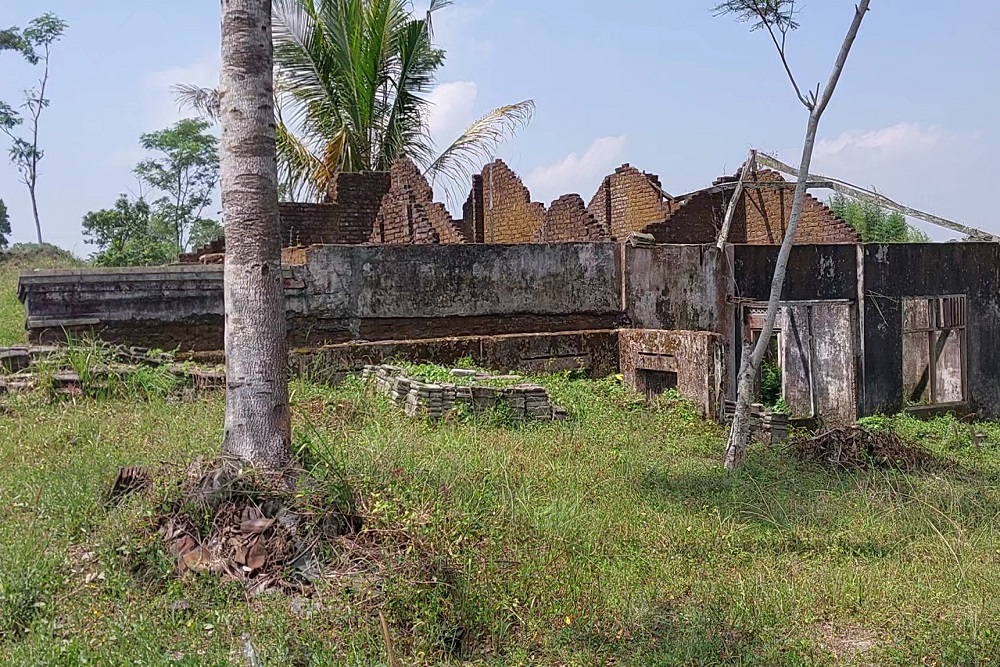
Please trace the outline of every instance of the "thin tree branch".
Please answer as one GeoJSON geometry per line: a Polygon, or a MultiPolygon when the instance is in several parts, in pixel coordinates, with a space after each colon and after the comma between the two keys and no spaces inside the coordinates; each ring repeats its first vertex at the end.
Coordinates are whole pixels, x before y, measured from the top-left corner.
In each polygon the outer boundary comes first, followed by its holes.
{"type": "Polygon", "coordinates": [[[772,39],[778,53],[783,66],[798,98],[805,107],[811,111],[814,107],[807,98],[803,95],[792,71],[786,56],[784,47],[785,41],[786,30],[781,29],[782,37],[780,44],[775,34],[772,23],[765,14],[758,10],[758,14],[772,39]]]}

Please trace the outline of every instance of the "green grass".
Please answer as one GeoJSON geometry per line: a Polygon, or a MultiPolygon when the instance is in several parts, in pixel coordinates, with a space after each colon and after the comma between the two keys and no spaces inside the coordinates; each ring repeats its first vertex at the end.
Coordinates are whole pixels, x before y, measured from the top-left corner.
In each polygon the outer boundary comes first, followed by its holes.
{"type": "Polygon", "coordinates": [[[202,574],[178,577],[150,525],[163,495],[136,496],[115,510],[102,507],[102,491],[121,465],[147,465],[169,476],[180,475],[186,462],[218,452],[224,407],[222,395],[180,403],[152,397],[50,401],[43,394],[0,398],[0,665],[245,665],[240,637],[249,632],[265,666],[387,665],[377,612],[385,613],[401,664],[536,665],[989,665],[1000,661],[1000,536],[1000,427],[963,426],[945,418],[924,423],[905,418],[871,420],[873,426],[894,429],[955,464],[949,473],[833,472],[774,449],[755,448],[741,472],[722,470],[723,433],[677,400],[647,406],[613,379],[597,382],[552,376],[540,380],[572,416],[565,422],[512,425],[488,419],[413,420],[358,381],[333,389],[296,381],[292,387],[294,444],[319,480],[350,483],[366,516],[362,551],[346,545],[327,554],[342,576],[323,581],[301,619],[303,603],[278,594],[248,599],[241,588],[202,574]],[[978,430],[990,436],[981,450],[971,440],[978,430]],[[459,631],[464,631],[460,656],[453,655],[459,631]]]}
{"type": "Polygon", "coordinates": [[[82,262],[67,252],[52,246],[38,246],[34,244],[17,244],[7,251],[0,251],[0,346],[8,346],[26,343],[24,308],[17,297],[16,288],[19,273],[33,269],[54,268],[66,268],[80,266],[82,262]]]}
{"type": "Polygon", "coordinates": [[[85,664],[233,664],[242,633],[249,631],[266,665],[384,664],[377,611],[387,614],[403,664],[440,664],[448,659],[447,638],[464,628],[464,660],[481,665],[662,665],[989,664],[1000,656],[997,513],[1000,508],[1000,453],[952,441],[948,421],[917,426],[904,419],[896,427],[928,429],[927,445],[962,466],[950,477],[883,472],[835,474],[777,451],[755,450],[744,470],[731,475],[720,468],[722,434],[678,402],[642,407],[618,384],[551,377],[544,382],[574,416],[570,422],[503,427],[469,421],[430,423],[403,418],[398,409],[356,382],[336,390],[299,383],[293,386],[297,446],[312,452],[321,479],[328,466],[345,475],[367,509],[370,535],[395,535],[380,552],[386,569],[329,581],[317,591],[318,611],[301,621],[282,595],[246,600],[241,590],[206,576],[178,579],[148,525],[153,501],[134,500],[108,513],[101,507],[101,491],[119,465],[180,463],[217,451],[224,403],[219,396],[190,403],[114,400],[49,403],[33,396],[9,406],[0,428],[0,665],[85,664]],[[851,642],[872,646],[851,663],[851,642]],[[187,602],[187,611],[170,611],[179,599],[187,602]]]}

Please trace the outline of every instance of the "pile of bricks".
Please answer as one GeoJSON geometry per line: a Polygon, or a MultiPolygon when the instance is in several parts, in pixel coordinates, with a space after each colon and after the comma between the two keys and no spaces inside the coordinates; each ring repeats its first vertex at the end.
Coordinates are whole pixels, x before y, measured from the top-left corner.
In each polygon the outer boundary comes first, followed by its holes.
{"type": "MultiPolygon", "coordinates": [[[[768,411],[763,404],[751,404],[750,427],[751,437],[758,442],[775,445],[787,442],[789,435],[789,420],[788,415],[781,413],[768,411]]],[[[735,412],[735,403],[731,401],[726,401],[725,410],[727,421],[731,421],[735,412]]]]}
{"type": "Polygon", "coordinates": [[[525,383],[507,387],[497,387],[481,383],[490,380],[504,379],[513,380],[513,376],[492,376],[462,369],[451,371],[455,377],[470,380],[472,384],[427,382],[421,379],[407,377],[402,368],[384,365],[365,367],[362,377],[373,382],[377,391],[386,395],[395,403],[401,406],[407,416],[415,417],[438,418],[463,405],[474,411],[486,411],[506,404],[513,419],[546,421],[564,419],[567,415],[566,409],[553,405],[546,389],[538,385],[525,383]]]}

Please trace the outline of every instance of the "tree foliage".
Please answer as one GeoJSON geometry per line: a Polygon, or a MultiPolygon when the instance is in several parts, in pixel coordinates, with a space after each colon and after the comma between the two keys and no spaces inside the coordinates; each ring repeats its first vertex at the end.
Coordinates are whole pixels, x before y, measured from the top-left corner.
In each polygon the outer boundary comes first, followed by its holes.
{"type": "MultiPolygon", "coordinates": [[[[495,151],[496,147],[529,121],[535,107],[530,100],[500,107],[475,122],[443,151],[438,152],[426,125],[430,103],[426,96],[436,84],[436,74],[445,61],[445,52],[433,44],[432,15],[449,4],[450,0],[432,0],[425,16],[414,17],[409,0],[274,0],[277,144],[282,195],[291,199],[323,197],[337,172],[386,171],[397,158],[409,157],[424,168],[429,178],[464,179],[495,151]]],[[[218,93],[214,90],[182,85],[174,88],[181,103],[210,118],[218,118],[218,93]]]]}
{"type": "Polygon", "coordinates": [[[7,249],[9,242],[9,237],[11,233],[11,229],[9,217],[6,205],[4,201],[0,198],[0,250],[7,249]]]}
{"type": "Polygon", "coordinates": [[[148,203],[141,199],[133,201],[125,194],[119,196],[113,208],[90,212],[84,216],[82,226],[86,241],[97,246],[99,250],[90,258],[96,266],[140,266],[165,264],[176,258],[176,247],[170,239],[170,225],[157,218],[148,203]]]}
{"type": "Polygon", "coordinates": [[[45,13],[31,21],[23,31],[15,26],[0,32],[0,51],[16,51],[31,64],[43,66],[43,72],[36,86],[26,89],[23,94],[23,100],[20,111],[0,99],[0,130],[10,139],[9,158],[20,174],[22,182],[28,187],[32,202],[38,241],[42,243],[41,223],[38,212],[36,193],[38,177],[38,166],[45,154],[39,144],[39,132],[41,113],[51,104],[46,94],[52,45],[61,38],[68,24],[52,13],[45,13]]]}
{"type": "Polygon", "coordinates": [[[904,216],[897,212],[891,212],[870,199],[854,198],[836,194],[829,200],[828,204],[833,213],[845,221],[860,234],[863,242],[868,243],[910,243],[929,242],[929,236],[908,224],[904,216]]]}
{"type": "Polygon", "coordinates": [[[212,195],[219,181],[218,139],[208,132],[210,126],[205,120],[185,119],[166,129],[141,135],[140,142],[143,148],[160,155],[139,162],[134,171],[140,181],[155,189],[160,196],[151,203],[157,217],[172,228],[174,245],[181,252],[202,244],[217,235],[219,227],[216,221],[203,217],[205,210],[212,203],[212,195]]]}

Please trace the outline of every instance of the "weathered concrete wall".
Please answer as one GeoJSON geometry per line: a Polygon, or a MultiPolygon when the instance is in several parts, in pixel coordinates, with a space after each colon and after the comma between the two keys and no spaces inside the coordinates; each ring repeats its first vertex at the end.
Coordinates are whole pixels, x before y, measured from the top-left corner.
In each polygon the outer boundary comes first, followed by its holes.
{"type": "Polygon", "coordinates": [[[676,330],[709,331],[728,335],[731,329],[731,308],[726,298],[730,288],[727,253],[718,251],[715,246],[679,245],[638,248],[624,245],[624,300],[627,319],[633,328],[676,330]]]}
{"type": "Polygon", "coordinates": [[[61,269],[30,272],[19,277],[18,294],[26,308],[29,337],[37,343],[64,339],[66,331],[76,335],[99,331],[106,341],[120,343],[129,342],[147,347],[172,349],[182,342],[191,349],[221,349],[223,322],[223,267],[191,265],[150,268],[61,269]]]}
{"type": "Polygon", "coordinates": [[[864,286],[863,331],[864,352],[863,361],[864,378],[860,399],[861,414],[892,413],[902,408],[904,379],[902,331],[904,298],[952,295],[966,295],[967,301],[968,407],[986,417],[1000,417],[1000,245],[989,243],[951,243],[947,244],[903,244],[863,246],[864,286]]]}
{"type": "MultiPolygon", "coordinates": [[[[504,246],[462,245],[422,246],[318,246],[299,252],[301,264],[284,269],[290,341],[295,347],[362,340],[401,340],[463,336],[610,329],[620,316],[620,285],[614,244],[577,244],[504,246]]],[[[73,332],[94,331],[111,340],[147,346],[206,350],[222,348],[222,267],[203,267],[194,265],[149,269],[103,269],[35,272],[21,278],[20,293],[27,306],[30,336],[36,340],[43,336],[61,336],[63,325],[73,332]]]]}
{"type": "Polygon", "coordinates": [[[724,414],[724,405],[727,378],[725,342],[722,335],[706,332],[623,329],[618,331],[621,372],[626,383],[644,394],[647,390],[643,376],[643,371],[663,372],[676,374],[678,392],[694,401],[705,416],[711,419],[721,419],[724,414]]]}
{"type": "Polygon", "coordinates": [[[620,291],[614,244],[573,243],[502,246],[467,245],[447,246],[372,246],[360,247],[322,246],[311,248],[307,265],[291,269],[302,289],[288,298],[290,324],[299,345],[352,340],[384,340],[610,328],[620,313],[620,291]]]}
{"type": "Polygon", "coordinates": [[[485,367],[503,372],[555,372],[565,370],[581,370],[593,377],[603,377],[616,371],[618,367],[618,335],[612,330],[456,337],[419,340],[338,344],[315,349],[292,351],[292,366],[302,375],[323,381],[337,381],[348,373],[360,371],[365,365],[377,364],[396,359],[454,365],[462,358],[471,358],[485,367]]]}

